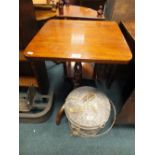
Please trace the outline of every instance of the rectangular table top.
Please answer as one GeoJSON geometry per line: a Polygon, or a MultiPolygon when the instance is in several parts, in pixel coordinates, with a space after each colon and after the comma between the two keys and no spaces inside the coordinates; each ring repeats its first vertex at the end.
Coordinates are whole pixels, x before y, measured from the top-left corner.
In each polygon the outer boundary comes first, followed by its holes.
{"type": "Polygon", "coordinates": [[[116,22],[106,21],[89,21],[67,20],[48,20],[40,30],[34,37],[25,49],[24,54],[27,58],[34,59],[47,59],[63,61],[73,61],[94,62],[98,62],[119,63],[127,63],[132,59],[132,55],[130,50],[123,35],[120,30],[116,22]]]}

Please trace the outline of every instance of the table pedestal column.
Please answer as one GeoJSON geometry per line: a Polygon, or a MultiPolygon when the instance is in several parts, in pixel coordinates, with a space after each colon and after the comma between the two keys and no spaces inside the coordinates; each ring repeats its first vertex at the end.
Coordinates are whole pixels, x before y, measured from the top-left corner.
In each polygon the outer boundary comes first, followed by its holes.
{"type": "Polygon", "coordinates": [[[82,78],[82,66],[81,62],[76,62],[74,68],[74,76],[73,80],[74,88],[78,87],[80,85],[82,78]]]}

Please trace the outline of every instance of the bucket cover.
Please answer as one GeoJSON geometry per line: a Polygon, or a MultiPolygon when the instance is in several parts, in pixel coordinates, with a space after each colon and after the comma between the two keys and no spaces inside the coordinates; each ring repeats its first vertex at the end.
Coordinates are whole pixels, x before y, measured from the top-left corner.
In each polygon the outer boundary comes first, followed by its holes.
{"type": "Polygon", "coordinates": [[[84,87],[79,87],[70,92],[66,99],[65,104],[65,112],[68,119],[71,123],[76,124],[76,126],[82,127],[87,129],[92,128],[96,128],[103,127],[106,122],[107,122],[110,115],[111,107],[111,106],[110,102],[108,98],[104,93],[100,91],[95,88],[87,86],[82,86],[84,87]]]}

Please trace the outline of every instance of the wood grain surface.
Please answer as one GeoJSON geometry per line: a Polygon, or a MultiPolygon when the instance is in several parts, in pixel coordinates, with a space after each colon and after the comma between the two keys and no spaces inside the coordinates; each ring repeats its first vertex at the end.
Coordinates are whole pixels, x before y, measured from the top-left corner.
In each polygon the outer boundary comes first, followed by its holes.
{"type": "Polygon", "coordinates": [[[24,51],[24,55],[28,58],[35,59],[33,58],[42,59],[46,59],[66,61],[74,61],[93,62],[97,62],[120,63],[128,63],[132,59],[132,55],[130,50],[120,30],[118,25],[114,22],[104,21],[86,21],[64,20],[50,20],[46,22],[39,32],[35,36],[31,41],[24,51]]]}
{"type": "MultiPolygon", "coordinates": [[[[64,6],[64,13],[63,15],[59,15],[58,10],[57,13],[57,17],[66,17],[81,18],[98,18],[97,15],[97,11],[93,9],[85,7],[79,6],[71,5],[68,7],[64,6]]],[[[106,18],[104,16],[103,15],[102,19],[106,18]]]]}
{"type": "Polygon", "coordinates": [[[64,13],[63,15],[59,15],[59,11],[57,10],[56,12],[52,12],[51,9],[39,9],[35,8],[35,13],[36,19],[37,21],[44,20],[55,17],[62,18],[80,18],[95,19],[105,19],[105,17],[104,16],[100,18],[97,17],[97,11],[93,9],[85,7],[79,6],[71,5],[68,7],[64,6],[64,13]]]}
{"type": "Polygon", "coordinates": [[[28,87],[32,85],[35,85],[33,86],[38,87],[37,79],[35,77],[29,76],[20,76],[19,79],[19,86],[24,87],[28,87]]]}
{"type": "Polygon", "coordinates": [[[35,16],[37,21],[46,20],[50,18],[52,18],[56,16],[58,14],[56,12],[52,12],[51,9],[46,9],[48,10],[44,9],[36,9],[35,7],[35,16]]]}

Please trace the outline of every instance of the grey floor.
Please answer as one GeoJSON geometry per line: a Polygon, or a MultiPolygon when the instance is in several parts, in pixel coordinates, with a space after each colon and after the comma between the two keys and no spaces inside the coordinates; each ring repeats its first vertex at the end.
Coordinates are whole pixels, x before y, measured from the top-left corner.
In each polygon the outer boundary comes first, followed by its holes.
{"type": "MultiPolygon", "coordinates": [[[[25,123],[19,123],[19,141],[20,155],[134,155],[135,143],[135,131],[134,127],[120,126],[114,126],[110,132],[106,135],[94,138],[84,138],[74,137],[70,134],[68,126],[66,117],[63,117],[61,124],[58,127],[55,123],[55,116],[58,109],[62,104],[66,96],[70,90],[69,83],[65,82],[63,77],[64,77],[63,69],[62,65],[56,65],[51,62],[46,62],[47,66],[50,83],[50,89],[49,93],[54,90],[55,94],[52,111],[50,118],[46,122],[42,123],[35,124],[25,123]]],[[[96,83],[97,88],[105,92],[108,96],[114,103],[116,107],[117,111],[119,111],[121,106],[120,86],[119,86],[118,82],[114,82],[110,89],[106,89],[103,82],[103,85],[96,83]]]]}

